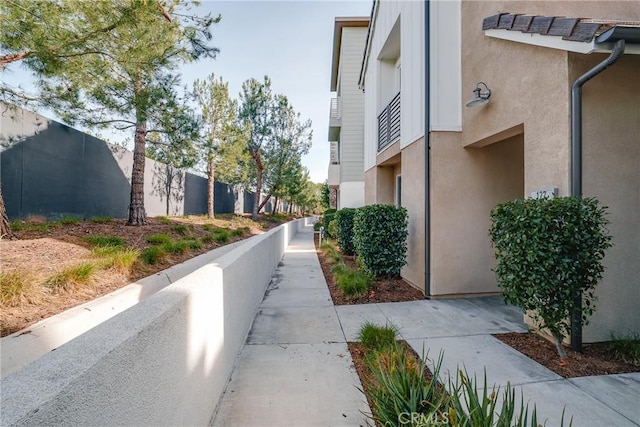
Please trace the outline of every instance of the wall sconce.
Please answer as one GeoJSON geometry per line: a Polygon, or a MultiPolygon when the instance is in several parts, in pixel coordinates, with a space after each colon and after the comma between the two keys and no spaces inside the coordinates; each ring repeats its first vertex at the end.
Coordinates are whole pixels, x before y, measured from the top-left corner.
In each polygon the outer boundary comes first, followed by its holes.
{"type": "Polygon", "coordinates": [[[479,82],[476,87],[473,91],[474,95],[473,98],[466,103],[466,107],[477,107],[482,105],[488,102],[491,95],[491,91],[488,87],[484,82],[479,82]],[[480,85],[484,86],[485,90],[483,91],[480,86],[480,85]]]}

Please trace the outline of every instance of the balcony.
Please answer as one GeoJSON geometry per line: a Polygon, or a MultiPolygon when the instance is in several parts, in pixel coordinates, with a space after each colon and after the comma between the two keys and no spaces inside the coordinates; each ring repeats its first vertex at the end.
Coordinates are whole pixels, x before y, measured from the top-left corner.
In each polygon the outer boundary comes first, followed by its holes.
{"type": "Polygon", "coordinates": [[[330,109],[329,132],[329,141],[335,141],[339,139],[340,128],[342,124],[342,101],[340,96],[335,98],[331,99],[330,109]]]}
{"type": "Polygon", "coordinates": [[[327,183],[329,187],[339,187],[340,185],[340,165],[338,164],[330,164],[328,170],[328,176],[327,183]]]}
{"type": "Polygon", "coordinates": [[[400,93],[398,93],[378,116],[378,153],[386,147],[396,141],[400,136],[400,93]]]}

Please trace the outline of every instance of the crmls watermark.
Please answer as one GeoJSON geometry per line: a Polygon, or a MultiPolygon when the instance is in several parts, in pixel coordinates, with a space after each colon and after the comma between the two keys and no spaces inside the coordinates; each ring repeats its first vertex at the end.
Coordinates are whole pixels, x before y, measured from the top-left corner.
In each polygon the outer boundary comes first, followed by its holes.
{"type": "Polygon", "coordinates": [[[403,412],[398,415],[398,426],[426,427],[445,426],[449,424],[449,420],[446,414],[433,413],[427,414],[412,412],[403,412]]]}

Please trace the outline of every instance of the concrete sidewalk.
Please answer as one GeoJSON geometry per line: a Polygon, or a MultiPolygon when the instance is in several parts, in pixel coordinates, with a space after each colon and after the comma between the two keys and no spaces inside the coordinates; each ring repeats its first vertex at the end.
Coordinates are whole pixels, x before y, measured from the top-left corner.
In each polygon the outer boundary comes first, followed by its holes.
{"type": "Polygon", "coordinates": [[[463,367],[482,380],[485,370],[489,385],[514,385],[531,407],[536,404],[539,422],[546,420],[549,427],[559,425],[564,408],[566,426],[572,416],[574,426],[640,426],[640,373],[564,379],[492,337],[494,333],[526,331],[521,312],[516,308],[504,305],[499,297],[440,300],[345,306],[333,306],[315,252],[311,232],[301,232],[291,242],[266,294],[214,420],[214,426],[305,426],[366,425],[366,419],[362,413],[369,411],[364,397],[356,388],[361,386],[345,342],[355,340],[358,330],[365,321],[396,326],[401,336],[420,354],[428,350],[428,359],[435,359],[443,352],[441,380],[446,382],[448,374],[455,377],[458,367],[463,367]]]}

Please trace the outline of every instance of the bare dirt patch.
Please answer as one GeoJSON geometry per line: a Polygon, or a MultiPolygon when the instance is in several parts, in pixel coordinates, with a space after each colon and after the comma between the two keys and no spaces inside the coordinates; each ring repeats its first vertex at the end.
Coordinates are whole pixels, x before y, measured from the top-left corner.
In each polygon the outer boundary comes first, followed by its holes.
{"type": "Polygon", "coordinates": [[[15,272],[25,284],[24,291],[10,301],[0,300],[0,334],[5,336],[25,328],[32,324],[68,309],[106,294],[126,285],[221,246],[241,240],[263,232],[285,221],[268,216],[261,217],[258,223],[244,217],[228,215],[222,215],[213,220],[200,216],[148,218],[148,224],[144,226],[127,226],[124,219],[114,219],[106,223],[98,223],[86,220],[73,224],[47,223],[40,220],[22,224],[25,229],[14,231],[16,239],[0,241],[0,270],[3,274],[15,272]],[[129,269],[107,268],[96,268],[86,283],[62,290],[44,286],[47,280],[66,269],[84,263],[97,263],[97,258],[91,252],[92,245],[84,238],[92,236],[115,236],[124,240],[126,247],[142,251],[151,246],[146,237],[155,234],[165,234],[176,240],[187,238],[198,239],[202,246],[198,249],[190,249],[182,253],[166,253],[153,266],[138,259],[129,269]],[[217,229],[229,229],[228,241],[223,242],[201,239],[217,229]]]}

